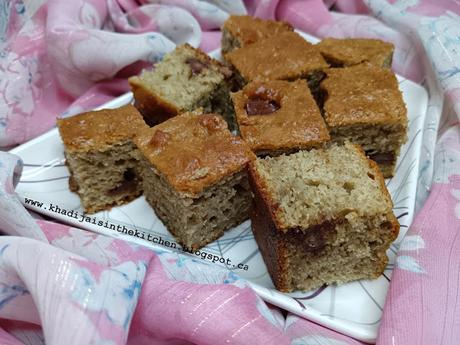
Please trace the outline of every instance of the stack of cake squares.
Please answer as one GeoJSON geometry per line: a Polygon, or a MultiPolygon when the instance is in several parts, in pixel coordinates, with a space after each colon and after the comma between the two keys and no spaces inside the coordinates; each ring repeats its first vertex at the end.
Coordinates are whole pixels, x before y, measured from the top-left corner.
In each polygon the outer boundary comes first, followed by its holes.
{"type": "Polygon", "coordinates": [[[196,250],[219,238],[223,233],[250,218],[254,235],[276,288],[282,291],[309,290],[325,284],[344,283],[352,280],[377,278],[383,271],[388,260],[386,250],[398,235],[399,225],[392,212],[392,202],[384,183],[384,177],[392,177],[402,144],[407,140],[407,113],[394,73],[390,70],[393,48],[390,43],[367,39],[326,39],[315,45],[306,41],[287,23],[242,16],[230,16],[223,26],[222,47],[224,61],[216,61],[198,49],[186,44],[179,46],[153,68],[129,79],[134,97],[134,106],[81,114],[58,122],[71,179],[71,190],[78,192],[86,212],[96,212],[128,202],[142,193],[156,214],[184,248],[196,250]]]}

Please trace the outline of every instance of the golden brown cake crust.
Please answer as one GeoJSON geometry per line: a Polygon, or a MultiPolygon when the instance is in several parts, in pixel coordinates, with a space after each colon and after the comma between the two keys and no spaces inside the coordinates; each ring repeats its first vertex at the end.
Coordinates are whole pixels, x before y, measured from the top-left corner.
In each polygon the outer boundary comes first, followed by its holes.
{"type": "Polygon", "coordinates": [[[280,206],[273,202],[268,188],[263,179],[259,178],[254,164],[251,162],[248,167],[248,176],[250,185],[253,192],[253,207],[251,213],[252,230],[261,253],[274,284],[279,291],[287,292],[290,291],[287,279],[287,254],[286,242],[284,238],[288,229],[283,226],[278,220],[277,213],[280,206]]]}
{"type": "Polygon", "coordinates": [[[256,158],[242,138],[233,136],[227,128],[225,120],[220,116],[212,114],[199,115],[192,113],[184,113],[150,129],[145,130],[135,138],[135,143],[145,157],[167,180],[174,189],[191,197],[196,197],[207,187],[228,176],[245,169],[247,163],[256,158]]]}
{"type": "Polygon", "coordinates": [[[394,48],[393,44],[376,39],[344,39],[326,38],[317,44],[320,51],[327,61],[333,65],[350,66],[365,62],[367,62],[378,67],[386,67],[390,68],[394,48]]]}
{"type": "MultiPolygon", "coordinates": [[[[354,144],[352,144],[356,151],[362,158],[366,160],[369,166],[374,172],[374,178],[379,183],[381,191],[383,192],[385,198],[389,204],[393,207],[393,202],[390,195],[385,183],[384,177],[377,163],[367,157],[365,152],[360,145],[354,144]]],[[[398,224],[398,230],[399,228],[399,222],[398,224]]]]}
{"type": "MultiPolygon", "coordinates": [[[[388,190],[386,187],[383,173],[382,172],[377,163],[370,159],[368,160],[369,166],[375,171],[376,177],[385,196],[389,200],[393,208],[393,202],[390,195],[388,190]]],[[[393,212],[391,212],[387,215],[391,223],[392,233],[392,237],[391,241],[396,240],[399,234],[400,226],[398,221],[393,212]]],[[[365,155],[364,151],[357,145],[357,149],[361,151],[363,155],[365,155]]],[[[387,262],[385,262],[381,270],[382,272],[387,262]]]]}
{"type": "Polygon", "coordinates": [[[245,15],[241,16],[231,15],[223,25],[223,30],[227,30],[231,35],[237,38],[242,46],[253,43],[261,39],[277,35],[283,32],[293,31],[293,27],[287,22],[268,20],[264,20],[245,15]]]}
{"type": "Polygon", "coordinates": [[[146,87],[139,77],[136,76],[129,78],[129,82],[135,101],[135,106],[143,115],[148,125],[154,125],[162,122],[178,114],[181,111],[177,107],[167,101],[153,91],[146,87]]]}
{"type": "Polygon", "coordinates": [[[321,83],[321,89],[325,91],[327,95],[324,105],[324,113],[326,122],[330,128],[358,124],[400,124],[405,127],[407,120],[407,113],[404,101],[398,87],[398,83],[394,73],[390,70],[378,68],[367,64],[363,64],[345,68],[332,68],[326,70],[327,77],[321,83]]]}
{"type": "Polygon", "coordinates": [[[296,149],[311,148],[329,140],[329,134],[325,123],[305,81],[299,80],[294,82],[280,81],[252,82],[246,85],[244,89],[232,95],[238,124],[242,137],[256,154],[285,151],[287,152],[296,149]],[[248,115],[248,105],[258,101],[273,102],[280,108],[272,113],[261,115],[248,115]]]}
{"type": "Polygon", "coordinates": [[[329,66],[319,52],[315,46],[311,44],[294,32],[286,32],[276,36],[261,40],[253,44],[235,50],[225,55],[225,59],[232,64],[246,81],[274,79],[291,80],[307,77],[310,73],[321,70],[329,66]]]}
{"type": "Polygon", "coordinates": [[[67,118],[57,120],[57,125],[62,139],[67,152],[85,152],[96,149],[102,150],[118,142],[130,139],[141,129],[147,127],[140,114],[134,106],[130,105],[126,105],[119,108],[113,109],[105,109],[97,111],[92,111],[80,114],[67,118]]]}
{"type": "Polygon", "coordinates": [[[256,208],[261,205],[264,205],[265,209],[263,211],[264,216],[268,216],[277,232],[286,232],[287,228],[279,221],[279,217],[276,216],[279,211],[279,206],[277,203],[272,201],[268,187],[265,182],[264,179],[260,178],[256,168],[253,161],[248,164],[248,175],[251,188],[254,194],[254,205],[256,208]]]}
{"type": "Polygon", "coordinates": [[[253,233],[268,270],[276,288],[281,291],[288,291],[289,287],[286,279],[286,272],[287,268],[286,261],[286,246],[284,242],[279,240],[279,234],[277,226],[273,221],[274,217],[270,208],[267,191],[262,181],[258,179],[253,166],[250,163],[249,174],[249,180],[254,197],[253,202],[253,206],[251,212],[251,220],[253,233]]]}
{"type": "MultiPolygon", "coordinates": [[[[374,160],[368,159],[368,163],[371,168],[375,173],[375,177],[380,185],[380,188],[383,192],[386,199],[390,202],[393,208],[393,202],[390,194],[385,184],[384,175],[381,170],[379,166],[374,160]]],[[[393,212],[391,212],[388,216],[390,223],[391,221],[392,233],[393,236],[392,241],[394,241],[399,236],[400,225],[398,221],[393,212]]],[[[361,155],[366,156],[365,153],[359,145],[355,145],[357,151],[359,151],[361,155]]],[[[383,266],[382,271],[386,265],[386,262],[383,266]]]]}

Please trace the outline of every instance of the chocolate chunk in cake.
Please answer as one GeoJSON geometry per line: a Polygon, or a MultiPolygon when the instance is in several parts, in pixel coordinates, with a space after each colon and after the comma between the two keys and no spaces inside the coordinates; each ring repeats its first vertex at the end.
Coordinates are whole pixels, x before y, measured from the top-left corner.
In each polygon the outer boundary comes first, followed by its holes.
{"type": "Polygon", "coordinates": [[[274,100],[263,99],[258,97],[256,98],[251,98],[246,102],[245,107],[246,112],[248,116],[257,115],[262,115],[271,114],[280,109],[280,105],[274,100]]]}
{"type": "Polygon", "coordinates": [[[206,63],[195,58],[187,58],[185,61],[185,63],[189,65],[193,76],[199,74],[205,69],[209,67],[209,63],[206,63]]]}
{"type": "Polygon", "coordinates": [[[240,91],[232,95],[238,126],[242,137],[257,155],[269,155],[273,156],[285,153],[290,153],[300,150],[319,146],[330,139],[326,125],[312,96],[305,80],[299,80],[292,82],[276,80],[270,81],[258,81],[249,83],[240,91]]]}

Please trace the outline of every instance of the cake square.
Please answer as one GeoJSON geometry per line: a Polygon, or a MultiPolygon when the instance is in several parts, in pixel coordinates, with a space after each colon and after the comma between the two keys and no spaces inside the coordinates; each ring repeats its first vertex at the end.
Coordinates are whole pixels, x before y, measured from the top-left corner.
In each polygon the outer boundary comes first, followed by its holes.
{"type": "Polygon", "coordinates": [[[274,156],[284,153],[291,153],[303,149],[307,149],[318,146],[330,139],[328,130],[317,105],[312,96],[305,80],[299,80],[291,82],[278,80],[260,81],[251,82],[238,92],[231,95],[234,105],[238,127],[243,138],[257,155],[267,155],[274,156]]]}
{"type": "Polygon", "coordinates": [[[360,147],[349,143],[340,146],[335,144],[326,149],[313,149],[309,151],[301,151],[288,156],[268,157],[264,159],[259,158],[249,165],[249,177],[254,196],[254,205],[251,217],[253,232],[269,272],[277,289],[284,292],[315,289],[325,284],[339,284],[359,279],[373,279],[379,277],[388,262],[386,251],[398,235],[399,225],[392,211],[392,201],[386,189],[383,178],[375,162],[367,158],[360,147]]]}
{"type": "Polygon", "coordinates": [[[180,113],[201,108],[206,112],[216,112],[222,115],[231,125],[233,120],[233,109],[229,95],[229,88],[231,88],[231,70],[201,51],[186,44],[177,47],[172,53],[166,55],[162,61],[157,64],[153,70],[144,70],[140,75],[129,78],[129,82],[135,99],[135,105],[143,115],[148,125],[154,125],[162,122],[180,113]]]}
{"type": "Polygon", "coordinates": [[[231,134],[223,118],[213,114],[205,114],[185,113],[168,120],[139,134],[134,141],[142,154],[144,195],[147,201],[152,207],[157,215],[182,246],[195,250],[200,248],[220,237],[226,230],[239,224],[248,218],[251,201],[251,194],[247,178],[247,163],[256,158],[243,140],[231,134]]]}
{"type": "Polygon", "coordinates": [[[126,203],[137,197],[142,193],[142,189],[138,167],[138,152],[132,140],[135,134],[141,129],[147,127],[140,114],[131,104],[115,109],[105,109],[97,111],[91,111],[63,119],[58,119],[57,125],[64,144],[66,163],[70,173],[69,184],[70,190],[77,193],[86,212],[93,213],[126,203]]]}
{"type": "Polygon", "coordinates": [[[328,65],[320,53],[317,47],[308,42],[295,32],[285,32],[276,36],[260,40],[254,43],[232,51],[224,56],[227,61],[233,66],[237,73],[236,78],[241,86],[253,80],[294,80],[302,78],[307,79],[311,89],[314,90],[324,75],[322,70],[328,67],[328,65]]]}
{"type": "Polygon", "coordinates": [[[387,68],[391,68],[394,47],[392,43],[376,39],[343,39],[327,38],[316,44],[323,56],[330,65],[334,67],[343,67],[350,66],[362,63],[368,63],[378,67],[387,68]]]}
{"type": "Polygon", "coordinates": [[[327,76],[321,83],[320,87],[324,97],[323,114],[330,131],[331,140],[341,143],[348,140],[361,145],[369,157],[378,163],[385,177],[389,177],[393,175],[396,162],[401,146],[407,139],[407,111],[394,73],[388,69],[383,69],[367,64],[361,64],[355,66],[343,68],[332,68],[326,71],[327,76]]]}
{"type": "Polygon", "coordinates": [[[277,35],[281,33],[293,31],[293,27],[289,23],[280,21],[268,20],[261,19],[245,15],[240,16],[232,15],[224,22],[222,29],[222,53],[227,53],[235,49],[254,43],[259,40],[277,35]]]}

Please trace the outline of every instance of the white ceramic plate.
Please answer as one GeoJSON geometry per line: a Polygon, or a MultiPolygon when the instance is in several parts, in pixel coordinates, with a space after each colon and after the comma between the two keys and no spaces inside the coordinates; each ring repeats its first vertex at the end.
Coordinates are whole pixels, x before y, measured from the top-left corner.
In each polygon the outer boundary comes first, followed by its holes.
{"type": "MultiPolygon", "coordinates": [[[[400,235],[388,252],[390,259],[389,264],[381,277],[372,281],[363,280],[340,286],[330,286],[306,293],[300,292],[285,294],[275,290],[255,241],[248,221],[229,231],[222,237],[194,254],[188,254],[207,262],[216,264],[231,270],[250,281],[255,291],[266,301],[337,331],[366,342],[375,342],[377,332],[394,263],[395,254],[404,235],[413,218],[422,134],[421,133],[427,106],[427,93],[422,87],[408,80],[398,77],[399,85],[408,109],[409,123],[409,140],[403,147],[398,161],[395,177],[386,181],[394,202],[394,211],[401,225],[400,235]]],[[[142,196],[129,204],[82,218],[82,210],[78,196],[69,191],[68,184],[69,173],[64,164],[63,146],[57,128],[10,151],[21,157],[24,164],[23,174],[16,190],[25,206],[35,211],[78,227],[153,248],[181,250],[174,240],[142,196]]],[[[101,108],[115,108],[131,102],[132,94],[128,93],[100,107],[101,108]]],[[[219,52],[213,52],[212,56],[219,58],[219,52]]],[[[308,40],[317,41],[310,36],[304,35],[308,40]]]]}

